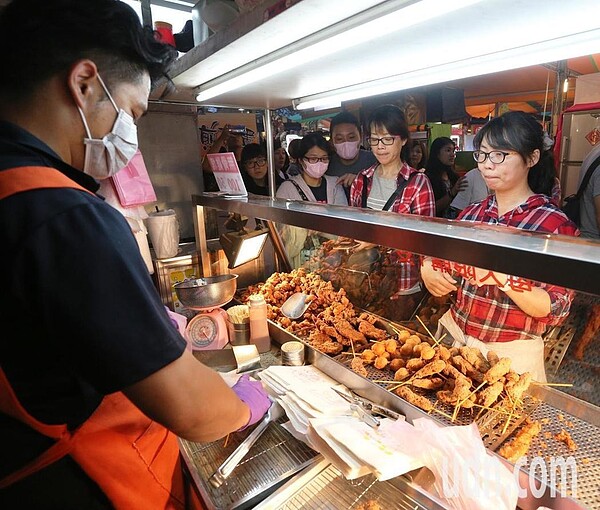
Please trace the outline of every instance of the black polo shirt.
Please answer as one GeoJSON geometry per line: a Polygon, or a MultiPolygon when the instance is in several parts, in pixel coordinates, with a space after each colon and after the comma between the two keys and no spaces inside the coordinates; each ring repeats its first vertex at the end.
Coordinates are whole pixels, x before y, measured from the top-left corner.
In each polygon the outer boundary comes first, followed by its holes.
{"type": "MultiPolygon", "coordinates": [[[[50,424],[66,423],[73,429],[85,421],[97,407],[103,396],[122,389],[145,378],[180,357],[185,348],[185,341],[174,329],[148,273],[131,230],[121,214],[95,195],[74,189],[47,189],[20,193],[0,201],[0,363],[19,399],[29,413],[42,422],[50,424]]],[[[0,171],[19,166],[45,166],[57,169],[88,190],[95,192],[99,187],[94,179],[66,164],[43,142],[26,131],[12,124],[0,121],[0,171]]],[[[37,456],[51,442],[0,412],[0,478],[37,456]]]]}

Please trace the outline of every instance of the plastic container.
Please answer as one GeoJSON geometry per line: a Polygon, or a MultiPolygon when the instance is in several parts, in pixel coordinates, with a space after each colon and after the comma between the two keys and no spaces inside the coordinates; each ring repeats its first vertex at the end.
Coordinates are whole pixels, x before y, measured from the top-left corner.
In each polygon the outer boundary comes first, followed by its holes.
{"type": "Polygon", "coordinates": [[[263,296],[259,294],[254,294],[249,297],[248,306],[249,304],[250,330],[250,343],[255,345],[260,353],[268,352],[270,349],[270,339],[267,320],[267,306],[263,296]]]}
{"type": "Polygon", "coordinates": [[[168,210],[151,213],[145,222],[155,253],[157,259],[162,259],[171,258],[177,255],[179,247],[179,224],[174,210],[170,209],[168,210]]]}

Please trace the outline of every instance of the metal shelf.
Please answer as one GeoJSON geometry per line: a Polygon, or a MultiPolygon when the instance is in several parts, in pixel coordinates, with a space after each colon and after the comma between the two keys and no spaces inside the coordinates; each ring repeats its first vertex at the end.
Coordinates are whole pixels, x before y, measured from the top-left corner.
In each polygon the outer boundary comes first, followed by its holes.
{"type": "Polygon", "coordinates": [[[507,228],[456,221],[366,210],[355,208],[259,197],[239,199],[228,199],[204,194],[192,196],[193,206],[203,206],[342,236],[425,255],[472,265],[561,286],[594,295],[599,293],[600,271],[600,241],[516,230],[507,228]]]}

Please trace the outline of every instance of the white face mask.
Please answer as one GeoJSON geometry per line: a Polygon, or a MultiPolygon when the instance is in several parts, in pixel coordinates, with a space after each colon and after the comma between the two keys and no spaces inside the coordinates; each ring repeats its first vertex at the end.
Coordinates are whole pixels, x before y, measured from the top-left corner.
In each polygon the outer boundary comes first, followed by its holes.
{"type": "Polygon", "coordinates": [[[123,110],[118,108],[99,74],[98,80],[118,114],[110,133],[99,139],[93,139],[82,109],[78,107],[87,135],[84,139],[85,153],[83,172],[97,179],[105,179],[115,174],[127,165],[136,152],[138,147],[137,128],[132,117],[123,110]]]}
{"type": "Polygon", "coordinates": [[[359,142],[344,142],[340,143],[334,143],[335,149],[340,158],[346,160],[350,160],[354,159],[357,155],[359,151],[359,142]]]}

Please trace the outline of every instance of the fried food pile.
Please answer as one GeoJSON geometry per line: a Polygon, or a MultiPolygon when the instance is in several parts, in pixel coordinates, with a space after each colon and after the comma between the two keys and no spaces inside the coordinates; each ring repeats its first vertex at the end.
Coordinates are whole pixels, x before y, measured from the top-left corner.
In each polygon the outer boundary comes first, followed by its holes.
{"type": "Polygon", "coordinates": [[[248,294],[259,293],[263,295],[268,306],[268,318],[276,322],[288,331],[305,340],[318,350],[328,355],[336,355],[345,350],[360,352],[366,348],[370,340],[382,340],[391,337],[386,331],[375,326],[378,318],[368,313],[359,313],[349,300],[344,289],[335,290],[331,282],[327,282],[315,273],[307,272],[303,267],[288,273],[274,273],[263,283],[248,287],[248,294]],[[284,316],[280,310],[283,303],[295,292],[302,292],[308,295],[307,301],[310,305],[301,319],[295,321],[284,316]]]}
{"type": "Polygon", "coordinates": [[[464,346],[448,348],[442,345],[433,346],[416,335],[404,331],[399,333],[398,338],[375,343],[360,354],[363,364],[373,364],[376,368],[393,370],[393,380],[400,384],[394,391],[402,398],[426,411],[432,411],[436,402],[455,408],[455,412],[461,409],[479,408],[486,409],[501,401],[509,407],[518,407],[524,393],[531,383],[531,374],[527,373],[520,375],[511,370],[510,358],[500,358],[491,350],[486,359],[479,349],[464,346]]]}

